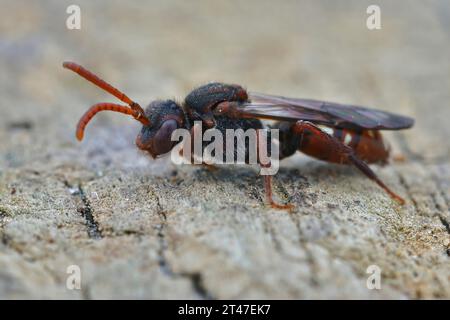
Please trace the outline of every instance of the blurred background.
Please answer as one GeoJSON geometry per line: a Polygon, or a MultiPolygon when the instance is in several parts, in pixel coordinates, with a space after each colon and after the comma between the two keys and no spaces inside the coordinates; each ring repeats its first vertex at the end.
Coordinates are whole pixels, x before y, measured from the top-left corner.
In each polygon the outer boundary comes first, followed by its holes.
{"type": "MultiPolygon", "coordinates": [[[[77,62],[94,71],[144,105],[157,98],[175,98],[181,100],[193,87],[212,81],[239,83],[250,90],[296,97],[305,97],[365,105],[413,116],[418,120],[415,129],[403,133],[414,138],[409,148],[424,158],[448,155],[449,146],[445,141],[449,134],[446,117],[441,116],[448,108],[450,82],[449,41],[449,7],[447,1],[378,1],[381,11],[381,30],[369,30],[366,25],[368,1],[334,1],[228,1],[224,2],[192,1],[129,1],[125,4],[119,1],[77,1],[81,11],[81,30],[69,30],[65,24],[70,15],[66,11],[72,1],[1,1],[2,9],[7,13],[0,22],[1,105],[0,110],[1,124],[2,146],[1,166],[6,167],[55,156],[51,150],[57,143],[75,149],[74,128],[78,119],[89,106],[97,102],[116,101],[113,97],[65,70],[60,65],[66,60],[77,62]],[[22,136],[22,130],[13,130],[25,122],[33,128],[33,144],[22,136]],[[426,131],[435,127],[441,128],[433,133],[426,131]],[[424,135],[433,135],[433,140],[424,139],[424,135]],[[427,154],[421,154],[426,146],[427,154]]],[[[111,126],[116,129],[94,139],[116,145],[123,141],[125,146],[133,142],[138,126],[132,119],[113,114],[102,114],[87,128],[86,143],[103,132],[98,127],[111,126]]]]}
{"type": "MultiPolygon", "coordinates": [[[[371,230],[384,236],[388,247],[373,249],[384,241],[369,236],[356,225],[377,219],[378,209],[398,217],[385,195],[374,196],[369,192],[361,203],[332,200],[341,180],[326,170],[304,169],[321,177],[297,187],[287,172],[284,176],[291,194],[298,190],[330,190],[329,205],[299,193],[298,198],[329,219],[338,202],[346,203],[340,214],[352,214],[348,245],[335,239],[340,229],[324,232],[324,221],[313,224],[314,238],[323,240],[322,246],[351,265],[355,273],[336,267],[344,279],[354,279],[343,286],[335,272],[322,287],[320,280],[312,281],[310,288],[289,273],[299,267],[282,259],[270,259],[274,265],[266,266],[267,260],[291,240],[273,245],[267,237],[252,238],[259,225],[253,220],[235,224],[245,211],[258,221],[262,218],[257,209],[242,208],[244,202],[261,206],[260,189],[246,199],[243,191],[233,198],[232,190],[246,190],[245,184],[257,184],[245,175],[235,177],[238,182],[226,181],[223,190],[219,181],[195,177],[192,183],[212,197],[224,195],[222,201],[234,201],[229,216],[222,214],[220,219],[203,213],[224,210],[230,204],[220,205],[205,212],[202,195],[194,191],[180,196],[179,204],[190,216],[183,215],[166,197],[177,199],[178,195],[166,179],[152,192],[134,188],[133,181],[158,182],[151,175],[166,177],[173,169],[166,159],[154,161],[139,152],[133,143],[141,124],[126,116],[103,112],[89,124],[82,144],[75,140],[75,126],[80,116],[94,103],[119,101],[61,66],[63,61],[74,61],[88,68],[144,106],[156,98],[173,98],[180,101],[195,87],[211,81],[237,83],[250,90],[272,94],[363,105],[415,117],[414,129],[386,133],[396,155],[401,153],[412,166],[402,178],[388,168],[385,177],[403,193],[418,194],[408,212],[432,212],[420,220],[430,219],[436,230],[435,246],[412,245],[403,252],[443,252],[441,240],[448,236],[433,211],[448,212],[450,137],[450,8],[448,0],[400,1],[377,0],[195,1],[49,1],[0,0],[2,15],[0,22],[0,208],[0,272],[7,272],[0,279],[0,297],[74,297],[62,287],[65,282],[65,266],[76,260],[91,271],[91,291],[82,291],[81,298],[126,297],[276,297],[380,297],[365,289],[359,292],[355,280],[365,276],[365,265],[360,264],[369,245],[375,256],[388,257],[394,266],[400,239],[424,239],[413,235],[387,237],[392,227],[371,230]],[[161,252],[177,241],[164,240],[164,223],[139,211],[139,205],[114,207],[114,203],[141,196],[151,212],[157,191],[170,209],[164,210],[178,235],[197,235],[196,240],[222,254],[224,261],[233,261],[247,272],[251,280],[231,277],[220,286],[237,285],[227,291],[218,290],[223,273],[204,275],[201,270],[218,270],[227,263],[212,257],[213,263],[188,272],[181,267],[202,261],[200,251],[185,260],[171,260],[172,271],[167,272],[167,262],[161,252]],[[74,3],[81,9],[81,30],[71,30],[66,27],[67,8],[74,3]],[[373,3],[381,8],[381,30],[369,30],[366,24],[369,14],[365,11],[373,3]],[[142,257],[159,267],[152,274],[151,285],[129,270],[147,269],[142,257]],[[430,167],[442,180],[440,192],[423,196],[434,184],[428,177],[430,167]],[[77,181],[94,181],[92,189],[109,202],[96,203],[96,195],[77,187],[77,181]],[[259,271],[272,278],[259,277],[267,287],[246,291],[259,271]],[[198,223],[215,229],[196,227],[182,231],[182,221],[187,225],[198,216],[198,223]],[[182,276],[172,283],[172,274],[177,268],[178,263],[182,276]],[[370,209],[364,205],[373,199],[384,201],[370,209]],[[117,185],[122,187],[119,200],[111,189],[117,185]],[[116,257],[121,262],[113,268],[109,257],[116,257]],[[261,257],[248,258],[248,252],[261,253],[261,257]],[[359,220],[355,213],[374,215],[359,220]],[[101,180],[106,170],[112,180],[101,180]],[[113,284],[123,276],[123,284],[113,284]],[[230,229],[221,223],[230,222],[230,229]]],[[[426,273],[418,288],[408,262],[391,270],[391,291],[384,291],[384,297],[449,297],[449,279],[426,273]],[[402,267],[406,274],[396,275],[402,267]]],[[[362,179],[352,188],[350,182],[343,184],[355,192],[371,183],[362,179]]],[[[269,225],[284,222],[277,211],[269,225]]],[[[288,253],[303,252],[293,244],[288,253]]],[[[290,233],[280,226],[281,239],[290,233]]],[[[343,199],[350,199],[352,192],[342,192],[343,199]]],[[[427,271],[429,260],[421,265],[427,271]]],[[[408,220],[413,228],[417,220],[408,220]]]]}

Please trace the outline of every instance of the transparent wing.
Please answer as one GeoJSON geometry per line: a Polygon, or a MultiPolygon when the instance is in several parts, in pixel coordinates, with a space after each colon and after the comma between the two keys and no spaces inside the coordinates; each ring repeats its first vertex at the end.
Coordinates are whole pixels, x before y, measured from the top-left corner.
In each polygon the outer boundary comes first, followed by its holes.
{"type": "Polygon", "coordinates": [[[296,120],[304,120],[328,125],[337,127],[348,128],[370,129],[383,130],[396,130],[408,128],[414,124],[414,120],[411,118],[383,111],[352,105],[347,105],[316,100],[289,98],[250,92],[249,97],[250,102],[241,104],[238,108],[240,114],[246,117],[291,121],[296,120]]]}

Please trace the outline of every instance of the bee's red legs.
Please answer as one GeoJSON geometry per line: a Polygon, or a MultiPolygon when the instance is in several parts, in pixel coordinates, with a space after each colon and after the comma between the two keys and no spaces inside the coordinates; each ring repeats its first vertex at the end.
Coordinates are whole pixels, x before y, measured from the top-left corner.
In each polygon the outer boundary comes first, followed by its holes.
{"type": "Polygon", "coordinates": [[[220,169],[216,166],[211,164],[204,163],[201,165],[209,171],[212,172],[218,171],[216,170],[220,169]]]}
{"type": "MultiPolygon", "coordinates": [[[[279,204],[273,200],[272,183],[272,175],[264,175],[264,185],[265,189],[266,201],[270,204],[272,208],[286,210],[291,210],[295,207],[291,204],[279,204]]],[[[261,155],[260,150],[267,148],[267,140],[262,137],[265,137],[261,135],[261,130],[257,130],[257,149],[258,159],[259,165],[263,168],[270,168],[270,162],[266,164],[261,163],[261,155]]]]}
{"type": "MultiPolygon", "coordinates": [[[[375,182],[388,193],[391,197],[402,205],[405,203],[404,199],[399,196],[387,187],[376,175],[365,162],[358,158],[352,148],[344,144],[332,136],[323,131],[312,123],[304,121],[298,121],[292,128],[293,132],[300,135],[306,134],[309,135],[313,135],[319,140],[321,145],[330,151],[329,154],[330,157],[341,157],[341,163],[346,163],[355,165],[357,168],[369,178],[375,182]]],[[[322,159],[326,161],[328,159],[322,159]]]]}
{"type": "MultiPolygon", "coordinates": [[[[183,148],[180,148],[179,152],[179,156],[184,158],[186,159],[190,159],[190,164],[192,165],[201,166],[211,172],[217,171],[219,169],[216,165],[203,162],[201,163],[195,163],[194,148],[194,141],[192,138],[191,145],[191,154],[189,155],[185,155],[184,152],[183,148]]],[[[199,134],[201,135],[200,127],[196,125],[194,125],[190,130],[191,137],[195,137],[193,136],[199,134]]]]}
{"type": "Polygon", "coordinates": [[[264,175],[264,185],[265,189],[266,201],[270,204],[272,208],[286,210],[290,210],[294,208],[294,206],[293,205],[288,203],[289,204],[282,205],[284,204],[279,204],[273,200],[272,187],[272,176],[270,175],[264,175]]]}

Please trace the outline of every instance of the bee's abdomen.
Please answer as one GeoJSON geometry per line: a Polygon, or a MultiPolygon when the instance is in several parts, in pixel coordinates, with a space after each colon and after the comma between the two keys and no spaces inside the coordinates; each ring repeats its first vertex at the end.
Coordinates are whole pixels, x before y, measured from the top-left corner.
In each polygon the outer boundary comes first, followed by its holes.
{"type": "MultiPolygon", "coordinates": [[[[345,159],[335,152],[335,147],[326,139],[306,130],[299,134],[294,133],[291,129],[294,124],[290,122],[279,122],[274,126],[280,130],[280,152],[281,158],[288,157],[298,150],[312,157],[322,160],[335,163],[345,163],[345,159]]],[[[368,163],[386,163],[389,155],[389,148],[385,143],[379,131],[375,130],[354,130],[324,126],[325,125],[317,125],[321,130],[354,150],[355,153],[359,158],[368,163]]]]}

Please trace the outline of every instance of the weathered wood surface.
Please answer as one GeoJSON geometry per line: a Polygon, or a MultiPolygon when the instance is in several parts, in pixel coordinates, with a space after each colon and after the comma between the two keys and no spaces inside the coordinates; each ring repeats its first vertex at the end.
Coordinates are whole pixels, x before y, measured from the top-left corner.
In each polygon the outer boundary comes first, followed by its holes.
{"type": "Polygon", "coordinates": [[[4,14],[0,22],[0,236],[0,298],[416,298],[450,298],[450,142],[450,9],[447,1],[377,1],[382,9],[382,30],[370,31],[365,26],[367,6],[374,1],[294,1],[282,3],[254,1],[156,3],[143,6],[140,1],[121,3],[79,1],[82,12],[82,30],[72,31],[65,29],[65,2],[1,1],[4,14]],[[138,152],[133,143],[140,126],[131,119],[115,114],[102,114],[88,127],[84,143],[76,143],[73,131],[78,118],[92,103],[115,100],[62,68],[62,60],[74,60],[91,68],[143,104],[155,98],[174,97],[181,99],[192,87],[213,80],[240,83],[255,91],[368,105],[416,117],[417,123],[413,130],[386,134],[395,154],[404,154],[406,161],[375,169],[385,182],[408,200],[404,208],[395,204],[376,186],[353,169],[330,165],[299,155],[285,162],[276,180],[276,195],[298,206],[293,214],[264,207],[261,179],[250,169],[225,168],[213,173],[200,168],[176,167],[165,160],[154,161],[138,152]],[[67,266],[79,265],[82,273],[82,290],[66,289],[67,266]],[[367,290],[367,266],[376,265],[382,269],[381,290],[367,290]]]}

